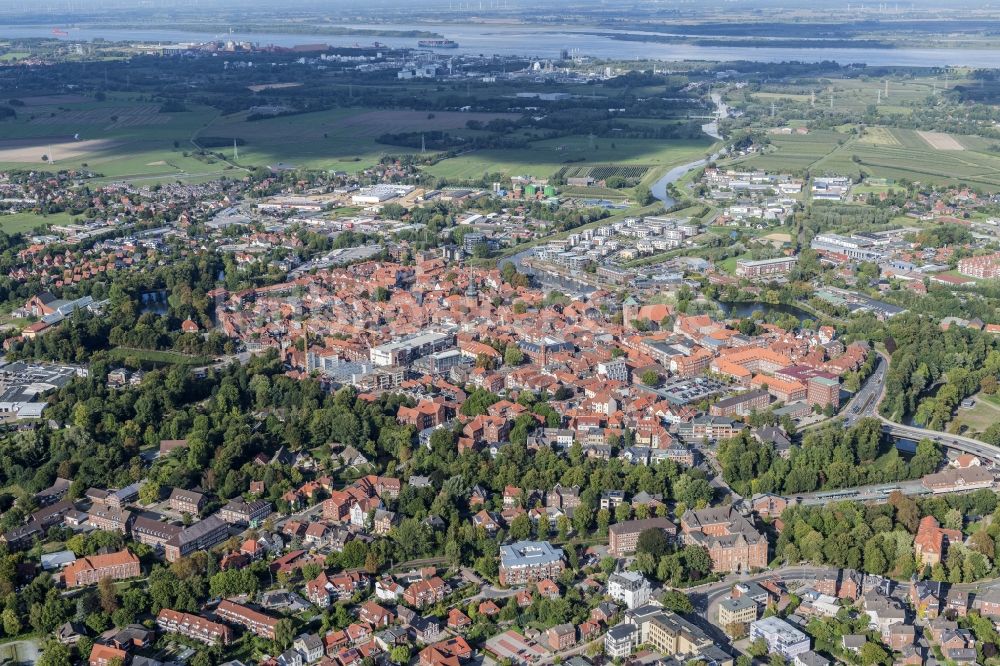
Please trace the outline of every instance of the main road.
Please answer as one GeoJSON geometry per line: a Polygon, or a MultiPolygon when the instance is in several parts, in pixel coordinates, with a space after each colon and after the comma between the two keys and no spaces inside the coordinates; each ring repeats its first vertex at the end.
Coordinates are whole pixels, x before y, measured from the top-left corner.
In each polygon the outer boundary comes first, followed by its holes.
{"type": "MultiPolygon", "coordinates": [[[[695,614],[708,621],[717,631],[722,629],[718,624],[718,607],[721,601],[729,595],[733,585],[738,582],[760,582],[776,578],[782,580],[786,585],[791,582],[806,584],[816,581],[819,577],[839,573],[840,569],[836,567],[806,565],[783,566],[756,574],[730,575],[721,581],[685,590],[694,607],[695,614]]],[[[994,589],[1000,586],[1000,579],[988,579],[971,583],[955,584],[949,585],[949,590],[977,593],[987,589],[994,589]]],[[[910,584],[906,582],[894,581],[894,596],[902,598],[908,597],[910,584]]]]}

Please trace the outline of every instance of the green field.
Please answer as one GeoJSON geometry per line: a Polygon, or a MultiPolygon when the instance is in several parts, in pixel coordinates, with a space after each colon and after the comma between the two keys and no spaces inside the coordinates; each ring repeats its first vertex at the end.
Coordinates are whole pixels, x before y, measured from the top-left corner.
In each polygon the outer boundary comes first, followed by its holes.
{"type": "Polygon", "coordinates": [[[588,164],[644,165],[658,170],[692,161],[704,156],[712,146],[711,139],[696,140],[594,139],[584,136],[572,136],[533,142],[529,148],[514,150],[482,150],[442,161],[426,169],[432,175],[455,180],[480,178],[486,172],[498,172],[512,176],[521,175],[547,179],[564,166],[584,166],[588,164]]]}
{"type": "MultiPolygon", "coordinates": [[[[416,151],[412,148],[380,144],[375,141],[381,134],[428,131],[446,131],[454,135],[472,135],[477,131],[465,129],[469,120],[487,121],[497,117],[516,117],[509,114],[442,112],[431,113],[405,110],[335,109],[327,111],[271,118],[247,122],[245,113],[217,119],[201,132],[200,136],[240,138],[245,142],[239,149],[239,164],[274,165],[280,162],[302,167],[331,169],[354,172],[376,163],[384,155],[416,151]]],[[[224,151],[231,156],[232,147],[224,151]]]]}
{"type": "Polygon", "coordinates": [[[770,137],[772,147],[769,152],[752,156],[742,161],[754,167],[770,171],[789,172],[800,172],[811,168],[820,160],[829,155],[839,147],[839,143],[849,140],[850,136],[831,130],[817,130],[804,135],[774,135],[770,137]]]}
{"type": "Polygon", "coordinates": [[[989,143],[979,136],[952,136],[965,150],[937,150],[913,130],[881,127],[860,136],[830,131],[816,131],[803,136],[772,136],[772,150],[740,160],[743,165],[773,171],[802,172],[808,169],[813,175],[832,174],[856,176],[861,175],[898,181],[904,179],[917,182],[950,185],[966,184],[993,191],[1000,190],[1000,154],[989,151],[989,143]]]}
{"type": "MultiPolygon", "coordinates": [[[[869,105],[878,104],[877,113],[886,116],[912,114],[912,105],[917,105],[944,88],[944,78],[920,77],[904,80],[891,80],[886,94],[885,78],[824,79],[811,84],[767,84],[759,92],[734,91],[727,98],[736,102],[747,98],[758,104],[767,107],[774,103],[779,111],[790,105],[802,106],[806,105],[829,109],[832,96],[835,111],[863,112],[869,105]]],[[[959,83],[953,76],[949,82],[949,87],[959,83]]]]}
{"type": "Polygon", "coordinates": [[[970,409],[958,409],[949,431],[956,423],[960,429],[964,427],[971,431],[981,432],[1000,420],[1000,398],[982,393],[978,393],[972,397],[976,400],[974,407],[970,409]]]}
{"type": "Polygon", "coordinates": [[[47,215],[40,215],[33,213],[22,212],[6,215],[0,215],[0,230],[8,234],[27,233],[42,225],[65,224],[73,222],[76,218],[68,213],[59,213],[47,215]]]}
{"type": "Polygon", "coordinates": [[[217,176],[231,167],[215,159],[207,161],[183,154],[195,149],[189,140],[216,116],[216,112],[206,107],[192,106],[189,111],[160,113],[158,104],[121,97],[100,101],[80,96],[61,95],[41,98],[19,109],[16,119],[0,122],[0,169],[36,168],[47,164],[49,168],[87,168],[114,179],[185,180],[217,176]]]}

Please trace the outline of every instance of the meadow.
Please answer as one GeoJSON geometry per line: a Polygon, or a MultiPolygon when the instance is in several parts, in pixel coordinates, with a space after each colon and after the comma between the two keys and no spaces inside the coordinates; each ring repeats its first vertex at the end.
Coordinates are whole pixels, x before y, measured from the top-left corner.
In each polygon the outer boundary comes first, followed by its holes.
{"type": "MultiPolygon", "coordinates": [[[[465,129],[469,120],[485,122],[495,118],[517,118],[512,114],[507,114],[371,110],[353,108],[332,110],[249,121],[244,113],[217,119],[204,129],[199,135],[242,139],[243,143],[239,148],[239,164],[274,165],[280,162],[300,167],[329,169],[353,172],[376,163],[382,156],[413,150],[376,143],[376,139],[382,134],[439,130],[459,134],[469,134],[475,131],[465,129]]],[[[231,147],[225,154],[231,155],[231,147]]]]}
{"type": "MultiPolygon", "coordinates": [[[[909,114],[912,110],[910,105],[922,103],[928,96],[937,94],[945,88],[946,80],[942,77],[918,77],[902,80],[898,78],[891,80],[886,94],[885,79],[873,78],[851,78],[847,79],[827,78],[810,84],[796,85],[766,85],[762,91],[750,93],[734,92],[729,95],[729,100],[740,100],[746,95],[759,104],[768,106],[774,103],[778,111],[782,110],[783,104],[813,105],[819,108],[830,108],[832,96],[834,109],[840,112],[863,112],[869,105],[878,104],[877,113],[887,116],[909,114]]],[[[947,83],[949,87],[957,83],[953,76],[947,83]]]]}
{"type": "Polygon", "coordinates": [[[15,119],[0,122],[0,169],[36,168],[46,163],[55,168],[89,169],[110,178],[125,180],[187,180],[218,176],[233,167],[213,158],[207,161],[183,154],[195,150],[190,140],[217,115],[211,108],[192,106],[189,111],[160,113],[159,106],[122,96],[115,96],[101,102],[89,97],[61,95],[26,98],[15,119]]]}
{"type": "Polygon", "coordinates": [[[457,180],[481,178],[484,173],[501,173],[511,176],[520,175],[547,179],[564,166],[601,165],[639,165],[658,170],[696,160],[705,156],[712,146],[712,140],[708,138],[696,140],[666,140],[590,138],[585,136],[570,136],[532,142],[527,148],[514,150],[481,150],[444,160],[426,169],[431,175],[457,180]]]}
{"type": "Polygon", "coordinates": [[[773,171],[796,172],[810,171],[812,175],[833,174],[881,178],[947,185],[965,184],[993,191],[1000,190],[1000,155],[990,152],[988,142],[982,137],[927,134],[922,135],[916,131],[889,127],[873,127],[860,134],[825,131],[811,132],[807,135],[771,136],[772,151],[740,160],[747,166],[773,171]]]}
{"type": "MultiPolygon", "coordinates": [[[[223,117],[210,107],[190,105],[186,111],[161,110],[160,106],[147,100],[120,94],[101,100],[79,95],[26,96],[15,120],[0,122],[0,169],[36,168],[45,165],[56,168],[89,169],[111,179],[145,183],[207,180],[241,168],[277,165],[356,172],[376,163],[385,156],[414,151],[412,147],[385,145],[376,140],[384,134],[444,131],[459,136],[475,137],[488,132],[467,127],[469,121],[487,122],[497,118],[518,119],[516,114],[345,108],[248,121],[248,111],[223,117]],[[210,155],[197,156],[203,140],[210,155]],[[237,160],[231,141],[239,142],[237,160]]],[[[577,136],[532,141],[523,149],[474,150],[426,168],[431,175],[457,180],[480,179],[485,172],[550,177],[563,166],[632,166],[648,180],[664,168],[703,157],[713,143],[709,140],[657,140],[577,136]]],[[[646,120],[648,124],[677,123],[676,119],[646,120]]],[[[532,135],[522,132],[514,134],[530,140],[532,135]]]]}

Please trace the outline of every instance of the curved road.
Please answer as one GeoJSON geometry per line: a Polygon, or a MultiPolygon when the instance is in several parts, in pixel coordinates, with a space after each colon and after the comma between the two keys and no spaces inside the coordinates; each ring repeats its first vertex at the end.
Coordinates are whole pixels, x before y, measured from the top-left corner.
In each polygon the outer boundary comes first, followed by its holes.
{"type": "MultiPolygon", "coordinates": [[[[786,583],[791,582],[807,583],[816,580],[820,574],[837,574],[841,570],[836,567],[804,565],[785,566],[757,574],[749,575],[731,575],[722,581],[686,590],[695,608],[695,614],[708,621],[716,631],[721,631],[718,621],[718,605],[729,593],[733,585],[739,582],[759,582],[774,578],[778,578],[786,583]]],[[[1000,579],[986,579],[977,582],[948,585],[948,589],[974,593],[986,589],[997,587],[1000,579]]],[[[894,581],[894,597],[909,597],[909,582],[894,581]]]]}

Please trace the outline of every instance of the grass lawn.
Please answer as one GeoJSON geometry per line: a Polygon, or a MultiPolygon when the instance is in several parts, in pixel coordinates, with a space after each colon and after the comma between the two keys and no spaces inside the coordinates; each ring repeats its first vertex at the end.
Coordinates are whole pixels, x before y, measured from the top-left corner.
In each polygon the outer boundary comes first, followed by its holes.
{"type": "Polygon", "coordinates": [[[734,274],[738,257],[730,257],[726,259],[716,263],[717,268],[731,275],[734,274]]]}
{"type": "Polygon", "coordinates": [[[970,430],[981,432],[1000,420],[1000,396],[977,393],[974,397],[976,403],[972,409],[958,409],[953,423],[956,423],[970,430]]]}
{"type": "Polygon", "coordinates": [[[0,230],[8,234],[23,233],[29,233],[37,227],[58,224],[65,224],[73,222],[76,218],[68,213],[59,213],[48,215],[43,215],[27,212],[23,212],[6,215],[0,215],[0,230]]]}

